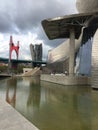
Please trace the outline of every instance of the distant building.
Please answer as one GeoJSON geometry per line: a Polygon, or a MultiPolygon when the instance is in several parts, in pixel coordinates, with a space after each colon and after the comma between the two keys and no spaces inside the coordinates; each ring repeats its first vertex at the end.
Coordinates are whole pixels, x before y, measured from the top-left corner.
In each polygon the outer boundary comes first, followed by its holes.
{"type": "Polygon", "coordinates": [[[40,45],[36,44],[35,47],[35,60],[38,61],[42,61],[42,44],[38,44],[40,45]]]}
{"type": "Polygon", "coordinates": [[[30,49],[32,60],[33,61],[42,61],[42,44],[34,44],[36,45],[30,44],[30,49]]]}
{"type": "Polygon", "coordinates": [[[30,44],[30,49],[32,61],[36,60],[35,59],[35,54],[34,45],[32,44],[30,44]]]}
{"type": "MultiPolygon", "coordinates": [[[[42,44],[34,44],[36,45],[30,44],[30,49],[32,60],[33,61],[42,61],[42,44]]],[[[34,65],[34,62],[32,66],[34,67],[39,66],[40,66],[40,64],[36,64],[36,62],[34,65]]]]}

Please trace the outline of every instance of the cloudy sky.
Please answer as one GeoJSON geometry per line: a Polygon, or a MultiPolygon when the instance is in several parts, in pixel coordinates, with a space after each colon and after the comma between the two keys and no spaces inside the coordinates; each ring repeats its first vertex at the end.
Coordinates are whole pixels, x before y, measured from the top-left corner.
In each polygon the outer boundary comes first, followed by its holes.
{"type": "MultiPolygon", "coordinates": [[[[42,27],[41,22],[43,20],[49,18],[57,17],[58,16],[62,16],[68,14],[76,13],[77,11],[75,5],[75,0],[0,0],[0,57],[3,57],[8,58],[9,54],[9,39],[11,34],[13,36],[13,40],[16,45],[17,41],[20,41],[20,49],[19,54],[20,52],[19,59],[31,59],[30,51],[29,47],[30,43],[35,44],[43,43],[43,59],[47,57],[47,51],[61,43],[61,39],[57,40],[49,40],[46,35],[42,27]]],[[[16,57],[15,53],[13,52],[12,54],[12,58],[16,57]]]]}

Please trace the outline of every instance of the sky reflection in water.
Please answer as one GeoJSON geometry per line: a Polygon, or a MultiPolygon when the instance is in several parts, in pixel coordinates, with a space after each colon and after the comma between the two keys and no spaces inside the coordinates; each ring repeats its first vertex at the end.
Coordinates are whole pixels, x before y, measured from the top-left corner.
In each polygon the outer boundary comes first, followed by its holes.
{"type": "Polygon", "coordinates": [[[96,103],[98,100],[97,95],[98,97],[98,92],[96,91],[91,90],[90,86],[64,86],[50,83],[46,82],[40,82],[38,77],[29,78],[23,77],[25,78],[14,78],[8,79],[1,81],[0,90],[0,97],[7,101],[9,103],[18,111],[24,116],[41,130],[93,130],[97,130],[97,127],[96,122],[98,122],[98,106],[96,103]]]}

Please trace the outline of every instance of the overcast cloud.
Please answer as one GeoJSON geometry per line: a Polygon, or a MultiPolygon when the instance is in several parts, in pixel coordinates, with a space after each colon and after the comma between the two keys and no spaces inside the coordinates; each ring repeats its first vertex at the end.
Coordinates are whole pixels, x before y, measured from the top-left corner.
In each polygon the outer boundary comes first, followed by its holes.
{"type": "Polygon", "coordinates": [[[48,18],[51,18],[68,14],[76,13],[77,12],[75,6],[75,0],[68,0],[70,1],[64,0],[0,0],[0,36],[1,34],[0,43],[0,57],[8,57],[9,50],[8,52],[9,46],[9,36],[12,35],[13,35],[14,38],[16,43],[19,39],[20,41],[20,51],[24,53],[24,55],[20,56],[20,60],[22,58],[27,59],[31,57],[30,54],[29,45],[32,41],[33,44],[42,42],[44,47],[43,50],[44,56],[42,57],[46,57],[47,55],[47,51],[52,48],[50,47],[55,47],[59,44],[60,44],[62,40],[49,40],[46,35],[41,25],[41,21],[48,18]],[[5,47],[5,51],[4,49],[5,47]]]}

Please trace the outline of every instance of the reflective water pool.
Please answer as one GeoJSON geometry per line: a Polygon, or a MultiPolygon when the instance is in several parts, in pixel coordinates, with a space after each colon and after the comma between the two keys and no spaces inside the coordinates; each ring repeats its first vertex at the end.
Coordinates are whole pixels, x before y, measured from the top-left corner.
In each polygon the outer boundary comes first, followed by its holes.
{"type": "Polygon", "coordinates": [[[38,77],[24,78],[20,77],[18,78],[13,78],[2,80],[0,82],[0,98],[7,101],[9,103],[18,111],[24,116],[31,122],[41,130],[97,130],[98,116],[98,91],[96,91],[92,90],[90,86],[64,86],[50,83],[46,82],[40,82],[38,77]]]}

